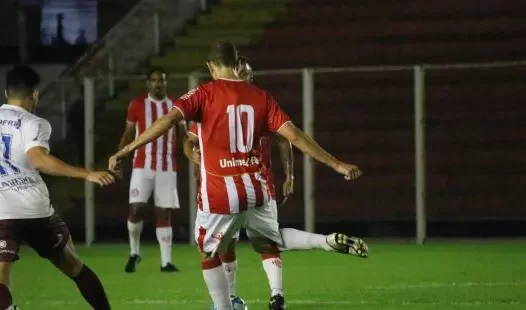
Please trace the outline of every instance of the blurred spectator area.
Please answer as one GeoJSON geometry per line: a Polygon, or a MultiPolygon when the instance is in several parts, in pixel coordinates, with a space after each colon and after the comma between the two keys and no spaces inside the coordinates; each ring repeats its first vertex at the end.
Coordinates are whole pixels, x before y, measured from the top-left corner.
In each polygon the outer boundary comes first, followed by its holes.
{"type": "Polygon", "coordinates": [[[26,17],[26,33],[31,63],[55,62],[70,62],[75,60],[86,50],[87,46],[102,36],[110,29],[139,1],[136,0],[1,0],[0,5],[0,45],[1,53],[0,62],[5,64],[19,61],[18,56],[19,25],[18,20],[18,10],[20,6],[26,17]]]}

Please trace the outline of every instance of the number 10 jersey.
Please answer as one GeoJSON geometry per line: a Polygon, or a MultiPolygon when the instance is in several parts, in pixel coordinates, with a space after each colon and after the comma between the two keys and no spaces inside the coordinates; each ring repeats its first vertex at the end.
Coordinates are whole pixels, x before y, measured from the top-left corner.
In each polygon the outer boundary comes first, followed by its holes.
{"type": "Polygon", "coordinates": [[[219,79],[212,82],[204,84],[191,91],[174,102],[174,108],[180,110],[186,120],[198,122],[197,127],[201,157],[200,169],[201,171],[199,208],[205,212],[224,214],[238,213],[254,207],[258,207],[267,203],[269,199],[269,192],[265,176],[262,172],[263,167],[259,157],[259,142],[261,138],[279,130],[286,123],[290,121],[289,117],[269,94],[253,85],[243,81],[219,79]]]}

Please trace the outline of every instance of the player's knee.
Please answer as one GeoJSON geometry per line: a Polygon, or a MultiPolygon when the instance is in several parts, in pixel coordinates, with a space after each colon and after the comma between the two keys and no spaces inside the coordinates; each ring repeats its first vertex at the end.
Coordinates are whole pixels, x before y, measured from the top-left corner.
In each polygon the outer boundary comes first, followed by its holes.
{"type": "Polygon", "coordinates": [[[50,258],[51,262],[66,275],[71,278],[76,277],[81,271],[84,265],[78,256],[74,248],[72,241],[70,239],[61,254],[50,258]]]}
{"type": "Polygon", "coordinates": [[[166,208],[162,208],[156,207],[155,210],[157,226],[171,226],[171,210],[166,208]]]}
{"type": "Polygon", "coordinates": [[[266,238],[253,238],[252,241],[252,246],[255,251],[261,254],[276,254],[280,253],[279,249],[276,243],[276,242],[266,238]]]}
{"type": "Polygon", "coordinates": [[[9,262],[0,262],[0,283],[8,286],[11,276],[10,277],[11,274],[13,263],[9,262]]]}
{"type": "Polygon", "coordinates": [[[227,263],[229,263],[235,261],[237,257],[236,256],[236,252],[235,248],[236,244],[236,240],[234,238],[230,244],[229,244],[227,248],[224,252],[220,254],[220,258],[222,262],[227,263]]]}
{"type": "Polygon", "coordinates": [[[143,214],[144,204],[142,203],[134,203],[130,205],[128,219],[130,222],[135,223],[140,221],[143,220],[143,214]]]}
{"type": "Polygon", "coordinates": [[[205,253],[201,252],[201,266],[203,270],[207,270],[212,269],[219,267],[222,263],[220,258],[218,257],[220,256],[212,256],[208,253],[205,253]]]}

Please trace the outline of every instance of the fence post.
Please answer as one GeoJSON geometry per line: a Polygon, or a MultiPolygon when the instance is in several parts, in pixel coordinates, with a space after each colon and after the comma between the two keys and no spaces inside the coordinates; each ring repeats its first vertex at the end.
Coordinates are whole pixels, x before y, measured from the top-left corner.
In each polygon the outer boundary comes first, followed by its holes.
{"type": "Polygon", "coordinates": [[[414,66],[414,102],[415,116],[414,120],[415,140],[415,184],[416,218],[416,242],[421,245],[425,243],[427,235],[426,204],[426,162],[425,139],[425,69],[421,66],[414,66]]]}
{"type": "MultiPolygon", "coordinates": [[[[195,233],[194,224],[196,219],[197,211],[197,181],[194,172],[195,166],[193,162],[189,159],[188,170],[189,192],[189,243],[194,245],[195,241],[195,233]]],[[[195,72],[188,75],[188,89],[191,90],[197,87],[199,83],[199,78],[195,72]]]]}
{"type": "MultiPolygon", "coordinates": [[[[84,77],[84,102],[85,124],[84,128],[85,148],[85,169],[92,169],[94,165],[94,120],[95,98],[95,85],[94,78],[88,77],[84,77]]],[[[89,247],[93,242],[95,238],[95,227],[94,192],[94,186],[91,182],[85,181],[85,238],[86,246],[89,247]]]]}
{"type": "MultiPolygon", "coordinates": [[[[303,154],[304,188],[304,210],[305,230],[308,232],[315,232],[315,172],[313,159],[310,156],[303,154]]],[[[303,110],[303,131],[310,137],[314,138],[314,70],[306,68],[302,70],[303,110]]]]}
{"type": "Polygon", "coordinates": [[[154,51],[155,55],[159,55],[160,53],[161,48],[160,29],[160,24],[159,13],[155,12],[153,16],[153,24],[154,44],[154,51]]]}

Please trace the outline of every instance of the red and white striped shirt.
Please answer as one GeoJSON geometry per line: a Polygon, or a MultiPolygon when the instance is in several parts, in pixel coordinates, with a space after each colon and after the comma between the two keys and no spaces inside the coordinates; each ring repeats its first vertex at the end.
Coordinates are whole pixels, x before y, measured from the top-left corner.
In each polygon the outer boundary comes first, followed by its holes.
{"type": "MultiPolygon", "coordinates": [[[[161,171],[177,171],[176,160],[176,129],[172,128],[156,140],[141,147],[135,151],[134,157],[133,168],[140,168],[161,171]]],[[[174,102],[168,98],[161,101],[156,100],[149,95],[138,97],[131,101],[128,108],[127,117],[127,123],[136,125],[136,138],[149,127],[159,118],[171,111],[174,102]]]]}
{"type": "MultiPolygon", "coordinates": [[[[271,136],[265,136],[260,139],[259,149],[254,152],[259,157],[260,163],[262,166],[261,171],[263,176],[266,181],[268,192],[270,199],[274,200],[276,199],[275,184],[275,179],[272,171],[271,152],[271,136]]],[[[189,129],[189,133],[194,135],[198,137],[197,127],[197,123],[193,122],[189,129]]]]}
{"type": "Polygon", "coordinates": [[[275,100],[264,91],[249,83],[237,81],[219,79],[209,83],[202,85],[183,96],[174,103],[174,108],[179,109],[186,119],[197,122],[197,133],[201,153],[200,174],[200,198],[199,207],[202,211],[219,214],[229,214],[242,212],[250,208],[262,206],[270,199],[267,182],[259,156],[259,142],[261,138],[279,130],[284,124],[290,121],[288,115],[283,112],[275,100]]]}

